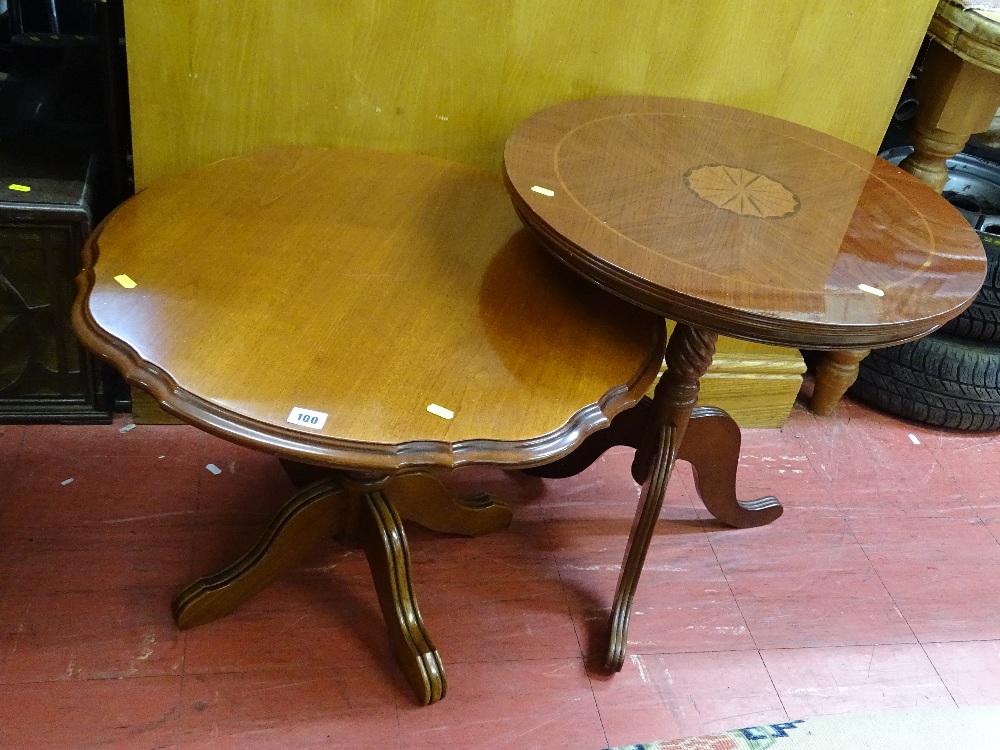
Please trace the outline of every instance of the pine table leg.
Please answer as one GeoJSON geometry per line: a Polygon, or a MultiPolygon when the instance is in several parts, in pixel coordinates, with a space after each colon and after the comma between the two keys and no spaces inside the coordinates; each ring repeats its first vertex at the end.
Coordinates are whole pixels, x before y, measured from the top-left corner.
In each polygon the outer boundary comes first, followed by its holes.
{"type": "Polygon", "coordinates": [[[860,362],[870,353],[869,349],[852,349],[825,352],[817,367],[813,395],[810,402],[810,408],[817,414],[824,416],[830,415],[842,397],[858,377],[860,362]]]}
{"type": "Polygon", "coordinates": [[[932,40],[929,45],[921,74],[917,82],[920,107],[911,134],[915,150],[899,165],[940,193],[948,179],[946,161],[962,150],[971,134],[984,131],[989,127],[1000,104],[1000,75],[961,57],[932,40]]]}

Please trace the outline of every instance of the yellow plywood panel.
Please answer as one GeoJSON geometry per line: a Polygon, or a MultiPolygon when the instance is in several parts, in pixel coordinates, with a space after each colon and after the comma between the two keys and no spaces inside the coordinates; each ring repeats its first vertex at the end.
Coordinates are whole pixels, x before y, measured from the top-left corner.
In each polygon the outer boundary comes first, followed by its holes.
{"type": "Polygon", "coordinates": [[[504,140],[516,123],[541,107],[571,98],[620,93],[651,93],[720,102],[776,115],[828,132],[871,150],[877,147],[935,5],[935,0],[888,0],[860,3],[833,3],[822,0],[636,0],[626,3],[596,3],[591,0],[504,0],[472,4],[450,0],[352,0],[334,3],[311,0],[126,0],[126,24],[137,187],[143,187],[159,177],[270,143],[337,144],[423,152],[497,169],[504,140]]]}

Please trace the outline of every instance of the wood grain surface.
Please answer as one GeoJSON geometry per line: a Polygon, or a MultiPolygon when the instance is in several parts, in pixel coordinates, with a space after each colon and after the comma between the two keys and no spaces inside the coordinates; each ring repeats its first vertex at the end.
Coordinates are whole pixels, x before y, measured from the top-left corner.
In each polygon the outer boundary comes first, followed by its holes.
{"type": "Polygon", "coordinates": [[[960,57],[994,73],[1000,73],[1000,12],[972,9],[967,9],[961,0],[939,0],[928,29],[928,34],[942,46],[952,51],[960,57]]]}
{"type": "Polygon", "coordinates": [[[985,253],[974,231],[954,208],[913,176],[863,150],[819,132],[782,120],[720,105],[654,97],[609,97],[564,103],[535,114],[515,129],[505,148],[505,170],[509,190],[522,220],[566,263],[619,294],[675,320],[756,341],[814,348],[867,348],[897,343],[931,332],[970,304],[985,277],[985,253]]]}
{"type": "Polygon", "coordinates": [[[159,183],[124,203],[100,227],[87,246],[73,323],[84,344],[111,360],[133,382],[152,392],[165,409],[220,436],[303,461],[371,471],[480,462],[531,465],[565,454],[591,432],[642,397],[659,369],[664,343],[663,322],[566,273],[522,227],[497,176],[436,158],[375,152],[288,147],[222,161],[159,183]],[[286,422],[295,406],[329,415],[321,429],[286,422]],[[432,403],[455,413],[451,420],[427,411],[432,403]],[[126,273],[137,285],[126,290],[114,278],[126,273]]]}
{"type": "MultiPolygon", "coordinates": [[[[597,4],[583,0],[500,0],[475,6],[453,0],[352,0],[336,4],[254,0],[124,0],[136,185],[141,189],[164,177],[275,143],[363,147],[429,154],[499,171],[504,140],[517,123],[544,107],[569,99],[616,94],[653,94],[716,102],[767,113],[813,127],[874,152],[882,139],[935,7],[935,0],[884,0],[867,3],[831,3],[824,0],[710,0],[635,0],[626,4],[597,4]]],[[[722,339],[717,356],[739,364],[739,373],[709,371],[702,395],[733,413],[746,427],[782,424],[798,389],[794,367],[777,388],[770,365],[786,363],[795,350],[754,352],[747,358],[732,339],[722,339]]]]}
{"type": "MultiPolygon", "coordinates": [[[[932,39],[927,48],[918,80],[916,94],[920,103],[916,118],[912,124],[910,138],[915,149],[898,165],[941,193],[948,179],[947,161],[963,150],[971,134],[989,129],[1000,104],[1000,74],[995,66],[985,65],[975,57],[964,56],[932,39]]],[[[1000,24],[994,24],[993,35],[997,34],[1000,24]]],[[[963,34],[961,40],[973,39],[963,34]]]]}
{"type": "Polygon", "coordinates": [[[823,0],[637,0],[617,4],[570,0],[500,0],[476,5],[450,0],[349,0],[334,4],[296,0],[124,0],[136,186],[213,161],[277,143],[361,147],[421,152],[499,171],[503,142],[513,126],[537,110],[568,99],[623,93],[662,95],[717,102],[778,116],[819,129],[874,152],[879,145],[935,7],[935,0],[833,3],[823,0]]]}

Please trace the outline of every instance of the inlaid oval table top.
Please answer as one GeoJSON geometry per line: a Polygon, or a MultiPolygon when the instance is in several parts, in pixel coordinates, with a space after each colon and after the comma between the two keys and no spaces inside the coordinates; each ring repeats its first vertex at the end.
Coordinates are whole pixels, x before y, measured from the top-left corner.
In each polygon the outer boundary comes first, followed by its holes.
{"type": "Polygon", "coordinates": [[[985,255],[975,232],[952,206],[908,173],[860,149],[813,130],[783,120],[716,104],[651,97],[610,97],[563,103],[536,113],[516,128],[505,145],[504,166],[508,190],[523,221],[564,261],[611,291],[674,320],[751,340],[812,348],[869,348],[894,344],[931,332],[965,308],[977,294],[985,274],[985,255]]]}
{"type": "Polygon", "coordinates": [[[664,337],[662,321],[566,274],[522,227],[497,176],[431,157],[364,151],[288,147],[227,159],[156,184],[120,206],[99,227],[87,245],[75,315],[77,331],[88,347],[110,359],[129,379],[153,393],[168,411],[221,436],[303,461],[369,471],[482,462],[531,465],[567,453],[588,434],[642,397],[658,371],[664,337]],[[308,411],[295,422],[293,409],[308,411]]]}

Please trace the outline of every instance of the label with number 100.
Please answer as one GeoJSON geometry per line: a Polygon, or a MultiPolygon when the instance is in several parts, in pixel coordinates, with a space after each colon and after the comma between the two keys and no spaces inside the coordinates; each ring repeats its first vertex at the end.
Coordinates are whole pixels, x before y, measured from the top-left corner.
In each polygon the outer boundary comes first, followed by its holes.
{"type": "Polygon", "coordinates": [[[292,424],[318,430],[323,428],[328,417],[327,413],[305,409],[300,407],[294,407],[288,417],[286,421],[292,424]]]}

